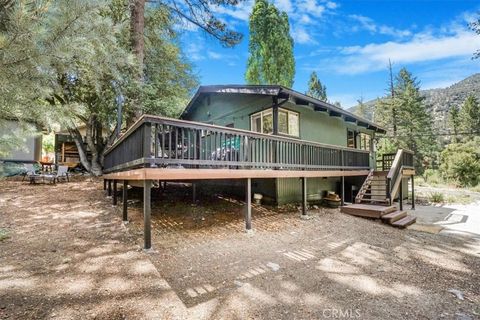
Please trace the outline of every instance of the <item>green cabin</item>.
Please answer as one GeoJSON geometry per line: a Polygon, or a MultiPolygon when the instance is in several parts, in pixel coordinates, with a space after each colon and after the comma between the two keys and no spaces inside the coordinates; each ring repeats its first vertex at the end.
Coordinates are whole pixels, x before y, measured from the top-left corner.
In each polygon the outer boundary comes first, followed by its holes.
{"type": "MultiPolygon", "coordinates": [[[[365,150],[370,152],[370,169],[375,167],[375,154],[373,141],[377,133],[385,133],[384,129],[374,123],[328,103],[313,98],[285,87],[276,85],[217,85],[215,86],[201,86],[181,115],[181,119],[246,130],[261,133],[281,136],[339,147],[365,150]]],[[[252,183],[252,190],[262,194],[267,202],[279,205],[294,202],[300,202],[302,198],[301,180],[297,178],[256,179],[252,183]]],[[[307,198],[309,202],[313,203],[321,200],[326,191],[340,192],[340,177],[327,177],[308,179],[307,190],[307,198]]],[[[356,192],[366,177],[345,177],[345,201],[353,201],[356,192]]],[[[225,191],[228,187],[234,192],[236,188],[242,188],[231,181],[208,181],[209,188],[216,186],[225,191]]]]}

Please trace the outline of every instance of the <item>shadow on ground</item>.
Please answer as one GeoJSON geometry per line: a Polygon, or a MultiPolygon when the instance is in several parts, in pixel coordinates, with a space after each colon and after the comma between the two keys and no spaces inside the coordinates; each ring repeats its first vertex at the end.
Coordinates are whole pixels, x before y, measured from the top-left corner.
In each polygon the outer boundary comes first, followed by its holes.
{"type": "Polygon", "coordinates": [[[247,318],[288,319],[337,318],[341,315],[367,319],[434,319],[474,319],[479,317],[480,249],[478,238],[466,236],[447,236],[392,228],[379,222],[341,214],[336,210],[310,210],[311,220],[301,220],[295,207],[277,209],[257,206],[253,212],[254,235],[244,233],[243,204],[240,200],[224,197],[203,197],[201,202],[193,207],[188,188],[172,189],[158,196],[152,205],[153,251],[146,253],[141,250],[143,227],[140,197],[133,192],[129,208],[130,224],[122,224],[120,207],[114,208],[101,189],[101,183],[84,181],[54,186],[30,186],[16,182],[2,182],[0,200],[2,218],[0,227],[8,230],[10,237],[0,243],[0,317],[8,319],[54,318],[59,319],[93,318],[98,319],[148,318],[161,319],[243,319],[247,318]],[[463,301],[453,294],[452,289],[462,293],[463,301]]]}

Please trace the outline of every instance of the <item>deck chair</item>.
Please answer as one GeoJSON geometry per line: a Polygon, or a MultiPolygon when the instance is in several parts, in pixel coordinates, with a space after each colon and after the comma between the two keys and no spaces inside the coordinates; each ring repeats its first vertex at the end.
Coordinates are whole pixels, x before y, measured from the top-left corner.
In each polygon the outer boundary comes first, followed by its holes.
{"type": "Polygon", "coordinates": [[[58,183],[62,177],[63,180],[64,178],[68,183],[69,181],[68,166],[59,166],[56,174],[54,176],[56,177],[54,178],[58,183]]]}
{"type": "Polygon", "coordinates": [[[25,170],[24,174],[23,172],[23,177],[22,181],[24,181],[28,176],[30,183],[35,183],[35,179],[36,179],[42,176],[41,175],[36,173],[36,169],[34,165],[35,164],[24,164],[25,170]]]}

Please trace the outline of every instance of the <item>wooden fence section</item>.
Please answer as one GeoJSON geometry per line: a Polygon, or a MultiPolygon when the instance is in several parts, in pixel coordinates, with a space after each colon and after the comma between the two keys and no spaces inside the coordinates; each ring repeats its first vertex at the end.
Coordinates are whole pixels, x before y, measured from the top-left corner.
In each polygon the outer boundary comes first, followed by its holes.
{"type": "Polygon", "coordinates": [[[106,173],[142,167],[225,169],[258,169],[293,170],[362,170],[369,169],[369,152],[367,151],[317,143],[283,136],[262,134],[239,129],[224,127],[189,121],[152,116],[144,116],[134,124],[105,154],[104,168],[106,173]]]}

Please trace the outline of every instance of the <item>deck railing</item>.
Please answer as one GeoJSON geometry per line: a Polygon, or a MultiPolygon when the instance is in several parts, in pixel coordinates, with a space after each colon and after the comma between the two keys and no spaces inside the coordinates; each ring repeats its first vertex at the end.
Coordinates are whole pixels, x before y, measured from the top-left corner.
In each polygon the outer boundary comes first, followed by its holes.
{"type": "Polygon", "coordinates": [[[296,170],[363,170],[369,168],[369,152],[355,149],[312,142],[283,136],[263,134],[244,130],[218,126],[203,123],[153,116],[143,116],[116,142],[106,151],[104,161],[104,172],[112,172],[141,167],[169,167],[202,168],[257,169],[296,170]]]}
{"type": "Polygon", "coordinates": [[[396,195],[396,191],[398,190],[398,187],[401,182],[403,169],[414,169],[414,158],[413,160],[414,152],[404,149],[399,149],[395,155],[394,159],[390,166],[389,171],[387,175],[387,196],[391,204],[396,195]]]}

